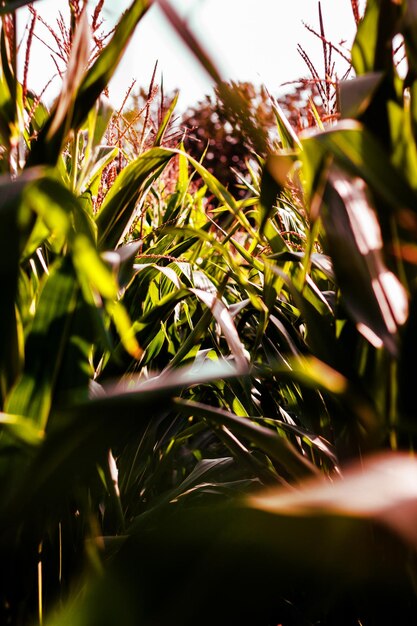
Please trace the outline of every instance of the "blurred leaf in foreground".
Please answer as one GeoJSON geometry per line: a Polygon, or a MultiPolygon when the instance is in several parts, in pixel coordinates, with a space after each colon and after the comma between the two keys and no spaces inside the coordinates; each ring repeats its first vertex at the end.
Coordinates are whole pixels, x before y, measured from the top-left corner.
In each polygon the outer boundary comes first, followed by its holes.
{"type": "Polygon", "coordinates": [[[109,626],[122,617],[124,626],[168,624],[172,626],[250,624],[265,626],[272,624],[311,624],[326,620],[329,624],[356,624],[358,614],[363,623],[387,623],[390,618],[399,623],[417,609],[417,601],[410,575],[414,571],[417,545],[417,461],[408,455],[388,453],[369,458],[346,469],[343,477],[332,482],[319,478],[309,479],[297,488],[279,488],[220,506],[200,506],[181,510],[175,505],[149,529],[129,538],[109,566],[103,578],[90,587],[88,592],[50,620],[47,626],[58,626],[70,623],[74,626],[94,625],[109,626]]]}

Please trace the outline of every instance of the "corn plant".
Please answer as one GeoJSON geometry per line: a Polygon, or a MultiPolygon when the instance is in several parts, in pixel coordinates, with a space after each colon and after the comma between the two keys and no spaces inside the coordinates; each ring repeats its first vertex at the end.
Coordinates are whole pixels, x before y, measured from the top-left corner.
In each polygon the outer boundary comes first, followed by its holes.
{"type": "Polygon", "coordinates": [[[416,463],[410,452],[414,445],[412,377],[414,341],[414,124],[413,120],[414,26],[411,5],[370,0],[351,54],[356,78],[340,85],[342,121],[298,137],[274,102],[279,143],[268,145],[247,104],[221,78],[203,50],[166,2],[161,7],[218,83],[218,90],[231,117],[239,116],[260,168],[251,169],[238,200],[199,162],[184,151],[182,144],[163,143],[176,103],[160,119],[151,145],[111,140],[116,121],[102,96],[135,27],[149,7],[149,2],[134,1],[92,63],[88,56],[89,22],[85,9],[73,14],[71,48],[63,89],[51,111],[17,81],[12,11],[24,2],[3,3],[0,133],[2,142],[1,269],[3,280],[1,366],[1,606],[2,621],[13,624],[231,624],[385,623],[391,614],[397,622],[417,609],[414,592],[416,463]],[[405,80],[399,77],[391,53],[393,37],[399,32],[404,36],[409,72],[405,80]],[[216,214],[206,210],[212,196],[216,197],[216,214]]]}
{"type": "MultiPolygon", "coordinates": [[[[249,372],[249,356],[232,320],[248,306],[242,284],[248,274],[230,252],[222,254],[222,237],[230,241],[233,230],[253,231],[244,208],[199,164],[180,151],[160,146],[173,109],[168,110],[155,137],[155,145],[133,159],[122,154],[123,167],[110,182],[109,168],[117,156],[117,148],[102,142],[112,113],[101,96],[136,25],[149,6],[137,1],[123,16],[112,37],[91,64],[88,55],[88,21],[86,11],[74,12],[68,66],[61,92],[51,111],[17,81],[14,17],[6,14],[2,31],[2,123],[4,296],[1,322],[6,340],[1,347],[3,514],[2,552],[7,574],[2,580],[2,616],[9,623],[43,622],[45,612],[67,597],[84,567],[97,571],[103,556],[95,538],[107,534],[116,540],[131,529],[145,526],[181,496],[210,493],[222,498],[260,483],[279,481],[279,467],[287,477],[311,472],[313,467],[300,446],[300,432],[291,429],[292,420],[275,405],[272,430],[243,418],[249,413],[264,420],[250,385],[237,379],[249,372]],[[213,225],[202,210],[204,190],[190,198],[188,161],[234,218],[229,234],[210,233],[213,225]],[[156,181],[173,159],[178,161],[178,181],[169,200],[156,181]],[[289,425],[289,437],[277,433],[274,417],[289,425]],[[184,405],[172,405],[172,396],[185,392],[184,405]],[[246,447],[254,442],[259,459],[246,447]],[[188,416],[189,410],[197,410],[198,420],[188,416]],[[115,457],[122,475],[118,484],[115,457]]],[[[263,282],[255,275],[251,306],[265,314],[259,295],[263,282]]]]}

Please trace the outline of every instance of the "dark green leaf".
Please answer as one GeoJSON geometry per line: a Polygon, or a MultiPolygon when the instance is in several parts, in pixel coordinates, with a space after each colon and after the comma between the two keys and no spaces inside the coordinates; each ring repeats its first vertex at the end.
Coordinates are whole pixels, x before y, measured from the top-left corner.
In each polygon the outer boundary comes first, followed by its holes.
{"type": "Polygon", "coordinates": [[[359,24],[355,40],[352,49],[352,63],[357,76],[371,72],[385,71],[389,68],[392,68],[392,39],[396,33],[396,29],[400,15],[400,8],[398,3],[387,0],[367,0],[365,15],[359,24]]]}
{"type": "Polygon", "coordinates": [[[257,445],[263,451],[284,467],[292,478],[313,474],[316,472],[314,466],[295,449],[288,439],[278,435],[271,430],[251,421],[249,418],[242,418],[230,412],[205,405],[201,403],[180,399],[176,399],[175,404],[179,410],[190,416],[201,417],[217,425],[223,425],[257,445]]]}
{"type": "Polygon", "coordinates": [[[0,181],[0,277],[2,288],[2,303],[0,309],[0,327],[3,338],[0,348],[1,392],[4,395],[17,375],[21,356],[19,352],[15,303],[20,255],[31,229],[34,219],[25,201],[25,189],[40,176],[40,172],[31,170],[13,182],[6,175],[0,181]]]}
{"type": "Polygon", "coordinates": [[[408,297],[402,285],[393,273],[388,270],[384,263],[382,252],[382,238],[376,215],[367,195],[365,187],[360,179],[352,179],[333,169],[324,197],[324,207],[322,215],[335,272],[341,287],[343,300],[350,315],[357,325],[358,330],[376,347],[384,346],[394,355],[397,351],[398,329],[406,321],[408,309],[408,297]]]}
{"type": "Polygon", "coordinates": [[[71,261],[67,258],[57,263],[46,277],[31,330],[27,339],[25,351],[25,366],[22,376],[12,391],[6,402],[6,411],[13,414],[24,415],[32,418],[33,422],[43,429],[47,422],[51,407],[55,383],[61,364],[62,356],[68,340],[70,325],[76,302],[77,286],[71,261]]]}
{"type": "Polygon", "coordinates": [[[342,118],[358,118],[367,108],[376,90],[380,84],[383,78],[383,72],[369,72],[353,79],[342,81],[339,85],[341,114],[342,118]]]}
{"type": "Polygon", "coordinates": [[[409,578],[409,563],[416,550],[415,460],[394,455],[386,458],[365,460],[346,473],[346,478],[330,482],[319,478],[305,484],[300,491],[292,486],[233,501],[225,505],[195,507],[181,510],[172,503],[170,510],[126,541],[98,583],[89,587],[87,594],[80,594],[49,622],[48,626],[97,624],[110,626],[123,615],[123,624],[168,624],[175,626],[249,624],[296,624],[302,626],[321,622],[339,624],[342,616],[346,623],[355,623],[358,614],[382,625],[391,614],[402,623],[408,623],[410,607],[415,610],[415,593],[409,578]]]}

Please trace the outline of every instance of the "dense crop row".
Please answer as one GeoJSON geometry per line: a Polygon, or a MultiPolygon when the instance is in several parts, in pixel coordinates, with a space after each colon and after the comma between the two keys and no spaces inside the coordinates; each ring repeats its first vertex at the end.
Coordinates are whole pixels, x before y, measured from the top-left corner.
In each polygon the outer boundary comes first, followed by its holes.
{"type": "Polygon", "coordinates": [[[28,1],[1,2],[0,139],[0,273],[1,279],[0,412],[0,622],[5,624],[175,626],[226,624],[272,625],[412,623],[417,604],[414,589],[417,541],[416,403],[415,399],[417,218],[417,23],[412,1],[369,0],[351,52],[355,77],[338,85],[340,119],[317,120],[317,130],[296,134],[275,102],[276,138],[270,141],[238,89],[221,82],[210,60],[167,2],[159,2],[169,19],[215,79],[224,110],[246,135],[254,153],[242,191],[237,198],[217,178],[168,134],[176,102],[159,119],[149,141],[115,142],[110,129],[121,128],[103,94],[138,22],[150,7],[150,0],[134,0],[109,39],[88,60],[91,20],[77,2],[71,2],[70,53],[62,90],[51,111],[16,78],[17,56],[14,11],[28,1]],[[401,33],[409,72],[402,79],[393,60],[393,39],[401,33]]]}

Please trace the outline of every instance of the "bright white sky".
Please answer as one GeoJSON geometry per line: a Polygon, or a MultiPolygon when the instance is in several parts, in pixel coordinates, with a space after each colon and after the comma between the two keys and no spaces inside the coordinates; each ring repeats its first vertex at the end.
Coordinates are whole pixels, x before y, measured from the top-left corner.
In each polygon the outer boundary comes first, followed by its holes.
{"type": "MultiPolygon", "coordinates": [[[[187,21],[192,30],[215,61],[224,78],[262,83],[274,94],[279,92],[283,83],[309,76],[308,69],[296,49],[299,42],[308,53],[320,75],[323,75],[322,45],[318,38],[306,30],[303,22],[319,31],[318,0],[225,0],[170,0],[173,5],[187,21]]],[[[110,86],[110,97],[116,107],[120,104],[132,80],[136,79],[138,85],[148,86],[154,64],[158,61],[158,83],[163,75],[165,91],[180,89],[179,108],[183,108],[203,98],[211,89],[211,83],[206,74],[165,19],[158,6],[154,4],[139,25],[115,77],[110,86]]],[[[346,53],[354,37],[355,27],[350,0],[321,0],[326,37],[336,44],[343,40],[346,53]]],[[[29,85],[38,93],[54,72],[49,50],[35,40],[29,68],[29,85]]],[[[40,0],[33,5],[48,24],[56,28],[56,18],[59,8],[66,16],[67,0],[40,0]]],[[[104,14],[109,25],[118,19],[122,11],[131,4],[130,0],[106,0],[104,14]]],[[[334,55],[340,77],[347,66],[340,56],[334,55]]],[[[19,10],[20,29],[24,27],[26,20],[25,10],[19,10]]],[[[47,31],[38,24],[37,31],[40,36],[47,38],[47,31]]],[[[60,83],[55,80],[56,90],[60,83]]]]}

